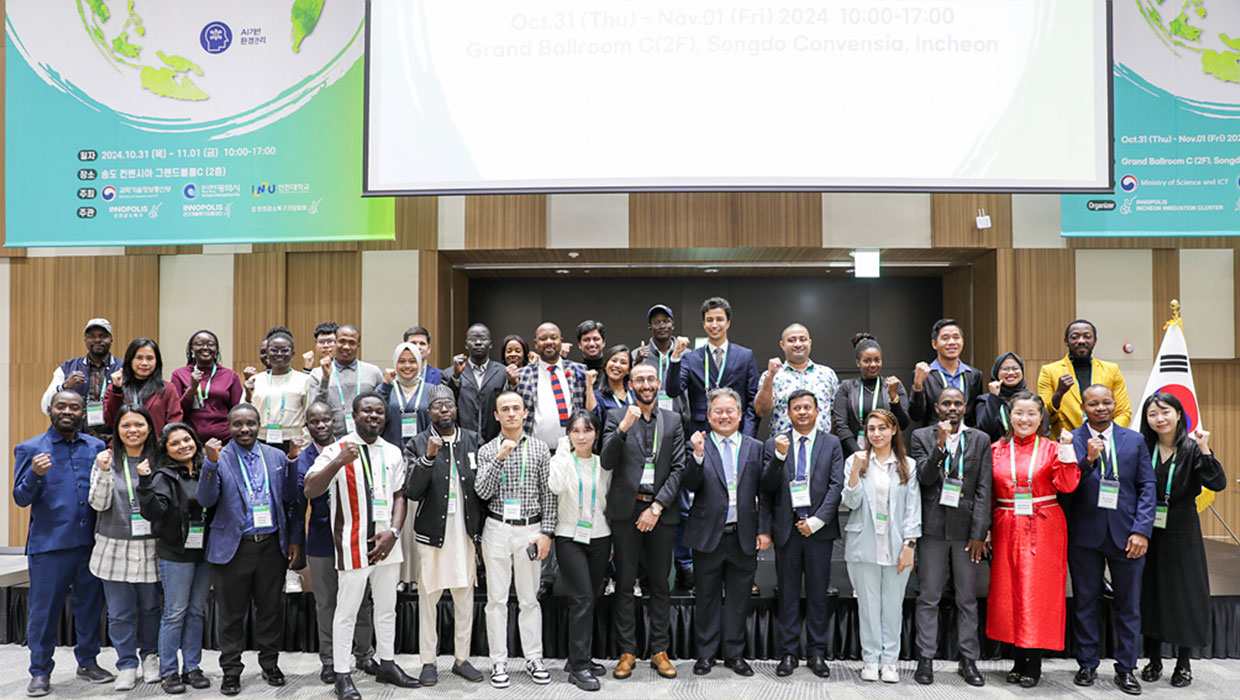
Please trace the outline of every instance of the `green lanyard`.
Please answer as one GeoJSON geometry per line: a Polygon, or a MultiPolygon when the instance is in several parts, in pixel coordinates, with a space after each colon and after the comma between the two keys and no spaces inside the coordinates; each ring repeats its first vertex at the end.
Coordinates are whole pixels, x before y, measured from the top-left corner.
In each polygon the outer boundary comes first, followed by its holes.
{"type": "MultiPolygon", "coordinates": [[[[1014,441],[1009,441],[1009,451],[1011,470],[1011,476],[1014,488],[1019,487],[1016,465],[1016,445],[1014,441]]],[[[1036,462],[1038,452],[1040,445],[1040,436],[1035,438],[1033,450],[1029,464],[1029,468],[1027,476],[1027,487],[1032,489],[1032,476],[1036,462]]]]}
{"type": "MultiPolygon", "coordinates": [[[[859,379],[858,414],[859,421],[864,425],[866,415],[863,411],[864,389],[864,384],[863,380],[859,379]]],[[[877,408],[877,400],[879,396],[879,385],[881,381],[881,377],[876,377],[871,408],[871,412],[877,408]]]]}
{"type": "Polygon", "coordinates": [[[944,388],[954,388],[950,382],[948,376],[943,370],[937,370],[940,375],[944,385],[944,388]]]}
{"type": "Polygon", "coordinates": [[[352,415],[351,407],[346,404],[345,398],[342,385],[342,380],[338,370],[333,362],[332,375],[335,379],[342,411],[348,416],[352,415]]]}
{"type": "MultiPolygon", "coordinates": [[[[519,444],[517,449],[521,450],[521,464],[519,488],[523,487],[525,479],[528,453],[528,436],[523,436],[519,444]]],[[[506,486],[506,470],[501,470],[501,486],[506,486]]]]}
{"type": "Polygon", "coordinates": [[[123,460],[124,473],[128,494],[131,511],[135,502],[135,492],[132,481],[130,470],[130,458],[126,455],[123,460]]]}
{"type": "Polygon", "coordinates": [[[215,375],[218,368],[218,363],[213,363],[212,373],[205,383],[205,391],[201,382],[197,390],[197,394],[200,402],[205,402],[209,394],[212,379],[215,375]]]}
{"type": "MultiPolygon", "coordinates": [[[[733,456],[733,473],[731,483],[736,484],[739,470],[739,455],[742,439],[736,432],[731,437],[735,445],[731,449],[733,456]]],[[[711,431],[711,438],[719,452],[722,453],[722,446],[715,432],[711,431]]]]}
{"type": "MultiPolygon", "coordinates": [[[[708,343],[705,349],[705,361],[704,382],[708,391],[710,388],[710,358],[712,354],[713,347],[708,343]]],[[[715,387],[722,386],[722,379],[729,352],[725,351],[723,361],[720,365],[717,373],[715,387]]]]}
{"type": "MultiPolygon", "coordinates": [[[[1165,496],[1164,500],[1169,500],[1172,489],[1172,481],[1176,466],[1176,459],[1178,455],[1178,450],[1172,454],[1166,480],[1165,491],[1165,496]]],[[[1158,458],[1160,454],[1157,444],[1151,455],[1151,467],[1156,470],[1158,458]]]]}
{"type": "MultiPolygon", "coordinates": [[[[592,493],[590,514],[592,519],[596,507],[597,487],[597,471],[594,467],[597,458],[592,456],[590,462],[592,481],[592,493]]],[[[579,493],[579,512],[584,509],[584,497],[583,486],[584,478],[581,474],[580,464],[575,449],[573,455],[574,464],[577,470],[579,493]]]]}
{"type": "MultiPolygon", "coordinates": [[[[267,374],[269,378],[269,389],[265,397],[265,411],[268,417],[267,423],[273,423],[270,419],[271,397],[271,391],[275,388],[274,375],[272,371],[268,369],[267,374]]],[[[286,402],[287,386],[290,379],[286,371],[286,377],[282,384],[280,396],[281,397],[279,417],[281,421],[285,410],[286,402]]]]}
{"type": "MultiPolygon", "coordinates": [[[[419,380],[418,391],[414,394],[413,411],[417,412],[421,403],[421,398],[425,389],[426,383],[423,376],[419,380]]],[[[408,410],[408,402],[399,382],[394,380],[400,401],[400,409],[402,413],[408,410]]]]}
{"type": "Polygon", "coordinates": [[[1108,455],[1102,455],[1101,461],[1103,469],[1102,479],[1118,479],[1117,459],[1114,442],[1114,432],[1113,429],[1108,439],[1108,455]],[[1107,464],[1106,456],[1110,456],[1110,473],[1106,471],[1107,464]]]}
{"type": "Polygon", "coordinates": [[[1001,423],[1006,433],[1010,428],[1006,413],[1006,407],[1001,404],[999,408],[999,415],[1001,423]]]}
{"type": "MultiPolygon", "coordinates": [[[[961,428],[959,450],[960,458],[957,464],[957,479],[963,480],[963,469],[964,459],[963,457],[966,447],[964,430],[961,428]]],[[[944,463],[944,475],[950,475],[950,467],[952,455],[949,451],[946,455],[944,463]]]]}
{"type": "Polygon", "coordinates": [[[386,494],[387,484],[388,479],[385,460],[383,456],[383,451],[381,446],[377,443],[371,447],[379,447],[378,451],[379,455],[381,480],[377,483],[373,476],[366,450],[359,448],[358,452],[367,476],[372,484],[372,492],[386,494]],[[375,484],[383,484],[384,491],[379,491],[375,484]]]}
{"type": "Polygon", "coordinates": [[[654,426],[654,433],[652,451],[647,461],[654,462],[657,457],[659,449],[658,447],[659,441],[659,418],[658,413],[656,410],[652,415],[654,426]]]}
{"type": "MultiPolygon", "coordinates": [[[[251,506],[253,510],[254,494],[252,483],[247,469],[245,465],[245,461],[239,453],[237,457],[239,465],[243,474],[247,492],[249,495],[251,506]]],[[[253,451],[257,452],[263,467],[264,481],[264,488],[263,493],[270,494],[270,476],[261,447],[257,443],[253,451]]]]}
{"type": "Polygon", "coordinates": [[[661,385],[665,380],[666,369],[671,350],[669,349],[668,353],[660,353],[655,346],[654,351],[657,357],[658,379],[661,385]]]}

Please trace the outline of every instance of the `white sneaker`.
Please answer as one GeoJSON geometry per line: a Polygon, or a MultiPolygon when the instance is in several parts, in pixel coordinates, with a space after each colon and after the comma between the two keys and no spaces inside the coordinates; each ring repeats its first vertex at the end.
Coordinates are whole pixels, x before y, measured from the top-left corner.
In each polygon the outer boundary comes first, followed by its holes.
{"type": "Polygon", "coordinates": [[[114,687],[114,691],[123,692],[133,690],[137,682],[137,668],[128,668],[119,671],[114,687]]]}
{"type": "Polygon", "coordinates": [[[550,675],[541,659],[534,659],[526,661],[526,670],[536,684],[549,684],[551,679],[550,675]]]}
{"type": "Polygon", "coordinates": [[[874,682],[879,680],[879,665],[876,663],[870,663],[868,662],[863,665],[861,672],[861,679],[864,681],[874,682]]]}
{"type": "Polygon", "coordinates": [[[490,680],[491,685],[496,688],[507,688],[510,684],[510,678],[506,668],[506,664],[502,663],[498,663],[492,665],[490,680]]]}
{"type": "Polygon", "coordinates": [[[886,683],[899,683],[899,675],[896,666],[893,664],[883,664],[881,668],[881,680],[886,683]]]}
{"type": "Polygon", "coordinates": [[[615,585],[614,580],[609,578],[605,584],[603,595],[608,596],[613,595],[615,590],[615,585]]]}
{"type": "Polygon", "coordinates": [[[158,655],[152,654],[147,656],[142,660],[141,667],[143,681],[147,683],[158,683],[162,681],[159,671],[160,666],[158,655]]]}
{"type": "Polygon", "coordinates": [[[285,578],[284,593],[299,593],[303,592],[301,577],[297,571],[287,569],[285,578]]]}
{"type": "Polygon", "coordinates": [[[634,587],[634,596],[638,598],[642,597],[643,593],[642,594],[642,589],[640,583],[635,582],[634,587]]]}

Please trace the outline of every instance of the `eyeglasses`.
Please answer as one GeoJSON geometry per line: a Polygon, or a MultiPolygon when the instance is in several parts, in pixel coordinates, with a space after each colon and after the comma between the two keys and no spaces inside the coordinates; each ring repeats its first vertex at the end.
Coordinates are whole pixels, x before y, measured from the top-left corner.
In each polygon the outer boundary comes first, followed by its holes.
{"type": "Polygon", "coordinates": [[[668,319],[659,320],[651,321],[650,324],[651,327],[670,327],[674,325],[674,321],[668,319]]]}

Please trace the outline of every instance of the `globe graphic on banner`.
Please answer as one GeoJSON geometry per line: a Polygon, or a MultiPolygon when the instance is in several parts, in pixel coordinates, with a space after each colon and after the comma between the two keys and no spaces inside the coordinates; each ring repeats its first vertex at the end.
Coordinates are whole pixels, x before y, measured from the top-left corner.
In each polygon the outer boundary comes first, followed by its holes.
{"type": "Polygon", "coordinates": [[[58,2],[8,2],[8,35],[34,71],[46,82],[100,111],[113,112],[123,124],[147,131],[171,133],[193,132],[213,139],[248,133],[294,112],[351,69],[363,53],[364,5],[326,0],[268,0],[252,3],[242,18],[228,17],[216,3],[177,3],[154,0],[75,0],[58,2]]]}
{"type": "Polygon", "coordinates": [[[1240,105],[1240,3],[1233,0],[1129,0],[1115,5],[1115,42],[1127,45],[1133,39],[1138,45],[1129,50],[1115,52],[1118,61],[1157,88],[1193,103],[1219,106],[1225,113],[1218,116],[1240,116],[1237,112],[1225,108],[1240,105]],[[1167,61],[1169,53],[1175,60],[1167,61]]]}

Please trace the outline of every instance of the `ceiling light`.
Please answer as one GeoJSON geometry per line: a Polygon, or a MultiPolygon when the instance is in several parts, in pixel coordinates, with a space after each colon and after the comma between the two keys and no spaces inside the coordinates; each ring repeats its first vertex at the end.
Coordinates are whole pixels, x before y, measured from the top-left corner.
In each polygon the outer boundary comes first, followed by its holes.
{"type": "Polygon", "coordinates": [[[854,259],[854,274],[856,278],[878,278],[880,275],[880,252],[876,249],[859,249],[850,253],[854,259]]]}

